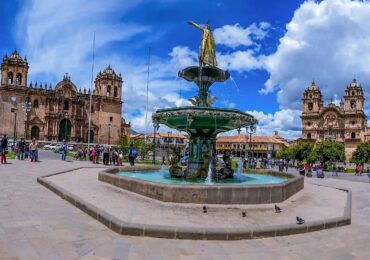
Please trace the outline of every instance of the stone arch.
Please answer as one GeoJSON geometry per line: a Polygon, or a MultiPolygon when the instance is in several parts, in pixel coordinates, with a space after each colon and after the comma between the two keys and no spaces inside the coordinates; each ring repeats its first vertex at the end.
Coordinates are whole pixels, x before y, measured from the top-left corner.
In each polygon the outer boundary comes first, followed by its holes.
{"type": "Polygon", "coordinates": [[[108,84],[107,89],[106,96],[111,96],[111,86],[109,85],[108,84]]]}
{"type": "Polygon", "coordinates": [[[59,140],[61,140],[65,139],[66,141],[70,140],[71,134],[71,127],[72,129],[71,121],[67,119],[63,119],[60,121],[59,128],[59,140]]]}
{"type": "Polygon", "coordinates": [[[17,73],[16,76],[16,85],[21,85],[22,83],[22,74],[21,73],[17,73]]]}
{"type": "Polygon", "coordinates": [[[8,75],[8,84],[13,84],[14,80],[13,82],[14,78],[13,72],[9,72],[8,75]]]}
{"type": "Polygon", "coordinates": [[[351,133],[351,138],[354,139],[356,138],[356,133],[354,132],[351,133]]]}
{"type": "Polygon", "coordinates": [[[116,85],[114,88],[114,97],[117,97],[118,95],[118,88],[116,85]]]}

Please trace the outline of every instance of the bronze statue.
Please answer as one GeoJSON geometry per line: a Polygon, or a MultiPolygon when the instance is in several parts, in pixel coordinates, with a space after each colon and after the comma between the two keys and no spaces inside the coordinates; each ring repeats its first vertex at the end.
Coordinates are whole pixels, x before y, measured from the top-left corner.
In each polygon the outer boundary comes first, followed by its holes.
{"type": "Polygon", "coordinates": [[[210,26],[207,21],[206,26],[202,27],[201,26],[192,21],[188,21],[188,23],[194,26],[199,29],[203,32],[198,61],[199,61],[199,66],[203,66],[206,64],[210,66],[217,66],[217,62],[215,52],[215,46],[216,46],[210,26]]]}

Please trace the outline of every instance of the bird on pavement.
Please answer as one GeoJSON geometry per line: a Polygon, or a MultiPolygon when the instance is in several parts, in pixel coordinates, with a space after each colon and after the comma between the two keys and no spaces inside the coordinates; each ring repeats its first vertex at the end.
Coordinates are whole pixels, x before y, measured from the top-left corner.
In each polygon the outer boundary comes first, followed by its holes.
{"type": "Polygon", "coordinates": [[[297,224],[301,224],[305,223],[305,220],[301,218],[298,216],[296,217],[297,223],[297,224]]]}
{"type": "Polygon", "coordinates": [[[276,205],[275,206],[275,213],[281,213],[282,211],[282,209],[276,205]]]}
{"type": "Polygon", "coordinates": [[[203,209],[203,213],[207,213],[207,208],[204,204],[203,209]]]}

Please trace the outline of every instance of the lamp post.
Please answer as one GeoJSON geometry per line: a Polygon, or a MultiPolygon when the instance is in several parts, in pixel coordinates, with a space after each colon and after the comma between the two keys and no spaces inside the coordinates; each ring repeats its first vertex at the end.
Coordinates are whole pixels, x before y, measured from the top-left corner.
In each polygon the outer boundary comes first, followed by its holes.
{"type": "Polygon", "coordinates": [[[25,140],[27,140],[27,131],[28,133],[27,128],[28,114],[31,110],[32,106],[32,103],[28,101],[30,100],[27,97],[26,99],[22,105],[22,109],[25,113],[25,117],[24,119],[25,123],[24,136],[25,140]]]}
{"type": "Polygon", "coordinates": [[[111,129],[111,124],[108,124],[109,128],[108,135],[108,145],[110,145],[110,141],[111,135],[110,131],[111,129]]]}
{"type": "Polygon", "coordinates": [[[172,132],[168,131],[168,135],[167,144],[168,144],[167,151],[167,156],[169,162],[169,151],[170,147],[169,149],[170,141],[170,133],[172,132]]]}
{"type": "Polygon", "coordinates": [[[158,130],[159,126],[159,124],[158,123],[154,123],[153,125],[154,129],[153,145],[153,157],[152,161],[153,165],[155,165],[156,149],[156,131],[158,130]]]}
{"type": "Polygon", "coordinates": [[[11,108],[11,112],[14,113],[14,124],[13,141],[13,148],[15,147],[16,137],[16,126],[17,112],[18,108],[17,110],[16,105],[16,96],[12,96],[11,98],[11,102],[12,101],[14,106],[16,106],[13,108],[11,108]]]}
{"type": "Polygon", "coordinates": [[[252,141],[251,136],[252,138],[252,134],[254,134],[256,130],[256,127],[254,125],[250,125],[249,129],[247,126],[246,131],[249,135],[249,151],[248,156],[250,160],[251,155],[252,141]]]}

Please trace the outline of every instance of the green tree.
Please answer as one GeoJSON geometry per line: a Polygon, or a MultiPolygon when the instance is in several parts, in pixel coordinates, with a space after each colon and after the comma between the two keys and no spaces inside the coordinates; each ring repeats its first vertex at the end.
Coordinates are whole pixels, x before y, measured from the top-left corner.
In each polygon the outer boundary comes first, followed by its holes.
{"type": "Polygon", "coordinates": [[[293,159],[292,156],[292,147],[284,147],[284,148],[280,150],[276,153],[276,157],[280,159],[285,159],[285,160],[289,159],[293,159]]]}
{"type": "Polygon", "coordinates": [[[315,145],[311,142],[305,142],[301,141],[292,147],[292,159],[300,161],[303,161],[312,162],[311,160],[312,155],[311,154],[313,150],[314,146],[315,145]]]}
{"type": "Polygon", "coordinates": [[[153,143],[148,141],[143,138],[137,138],[132,141],[133,146],[138,152],[142,159],[147,155],[148,151],[152,150],[154,148],[154,144],[153,143]]]}
{"type": "Polygon", "coordinates": [[[126,155],[128,150],[129,144],[129,142],[127,137],[123,135],[119,137],[119,139],[117,144],[120,148],[125,156],[125,153],[126,155]]]}
{"type": "Polygon", "coordinates": [[[364,143],[362,142],[357,145],[356,149],[353,153],[352,155],[351,162],[358,164],[362,164],[366,163],[370,161],[370,144],[368,143],[364,143]]]}
{"type": "Polygon", "coordinates": [[[328,162],[343,161],[345,160],[345,148],[343,143],[341,142],[329,141],[323,141],[321,142],[316,144],[311,154],[312,159],[316,161],[320,161],[322,164],[326,165],[328,162]]]}

